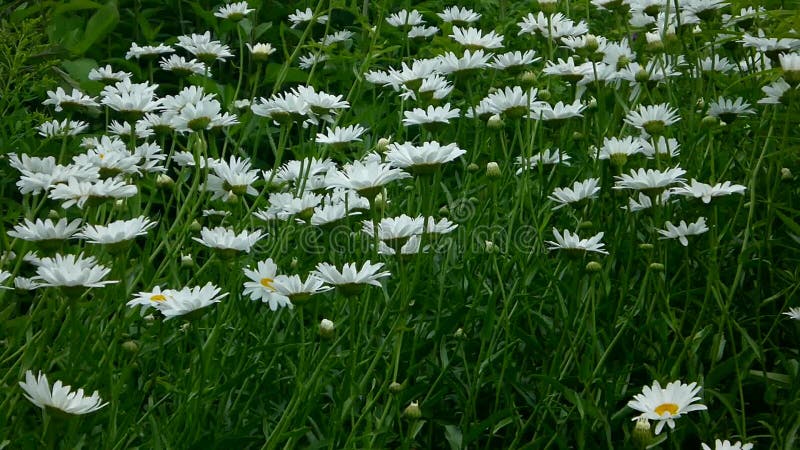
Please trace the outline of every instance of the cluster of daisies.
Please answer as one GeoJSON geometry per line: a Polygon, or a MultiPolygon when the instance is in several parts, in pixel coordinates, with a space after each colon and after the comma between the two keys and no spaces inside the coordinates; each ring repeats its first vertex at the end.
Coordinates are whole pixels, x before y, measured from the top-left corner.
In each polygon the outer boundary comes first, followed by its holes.
{"type": "MultiPolygon", "coordinates": [[[[628,402],[627,406],[641,414],[633,418],[636,424],[632,437],[641,448],[646,448],[651,442],[652,435],[650,422],[655,420],[655,435],[660,434],[664,427],[675,428],[675,420],[690,412],[708,410],[704,404],[695,403],[701,399],[697,395],[702,388],[695,383],[685,384],[678,380],[668,383],[663,389],[658,381],[654,381],[653,386],[645,386],[640,394],[635,394],[633,400],[628,402]]],[[[716,439],[714,450],[749,450],[753,447],[752,443],[731,442],[727,440],[716,439]]],[[[702,449],[707,450],[712,450],[707,444],[702,443],[702,449]]]]}
{"type": "MultiPolygon", "coordinates": [[[[620,125],[623,131],[586,150],[590,159],[618,170],[612,189],[632,193],[623,209],[634,212],[692,199],[707,204],[717,197],[744,193],[747,187],[728,181],[690,179],[679,163],[681,145],[671,128],[682,119],[677,108],[667,103],[642,104],[643,92],[658,90],[677,76],[742,78],[772,68],[780,77],[763,87],[763,99],[717,98],[702,102],[700,112],[718,123],[730,124],[755,113],[751,103],[789,105],[800,84],[800,39],[768,37],[752,25],[765,11],[750,8],[722,17],[718,10],[728,4],[717,0],[683,0],[677,8],[662,0],[591,0],[598,13],[611,10],[626,14],[629,25],[643,32],[648,56],[637,54],[628,38],[613,41],[590,33],[589,24],[556,12],[555,2],[539,0],[541,11],[525,15],[517,24],[519,38],[531,44],[540,38],[564,57],[545,60],[535,49],[505,51],[505,36],[478,28],[481,14],[454,5],[438,13],[438,25],[417,10],[394,12],[379,25],[401,29],[408,40],[429,39],[444,32],[462,50],[401,62],[399,66],[369,69],[365,81],[388,90],[412,106],[400,112],[411,139],[400,143],[383,137],[366,153],[362,151],[369,123],[342,123],[351,105],[343,94],[325,92],[309,85],[295,86],[269,96],[238,99],[229,107],[191,80],[212,78],[212,64],[222,64],[234,56],[231,48],[208,33],[179,36],[175,45],[133,43],[125,58],[159,63],[155,66],[183,78],[187,86],[169,95],[159,91],[159,86],[108,66],[91,70],[88,77],[105,85],[98,96],[57,88],[44,102],[60,116],[37,127],[41,137],[62,145],[59,158],[10,153],[9,164],[19,172],[18,191],[36,202],[57,201],[66,212],[85,212],[108,202],[123,204],[140,193],[141,181],[149,178],[159,186],[172,186],[174,175],[194,181],[197,191],[224,210],[206,209],[202,214],[228,216],[227,205],[242,201],[253,205],[252,216],[266,224],[287,222],[328,230],[335,226],[355,227],[377,257],[403,257],[430,251],[440,237],[458,228],[451,220],[426,215],[378,217],[371,212],[388,204],[387,186],[429,176],[468,153],[455,142],[445,142],[439,133],[462,118],[501,127],[506,121],[529,120],[551,131],[593,111],[591,94],[600,89],[626,90],[633,105],[620,125]],[[234,155],[211,155],[203,137],[229,133],[245,114],[251,114],[289,134],[288,129],[324,129],[309,136],[315,155],[287,161],[277,160],[272,168],[257,168],[239,147],[234,155]],[[706,22],[718,18],[729,33],[706,45],[707,54],[692,62],[671,51],[678,33],[702,32],[706,22]],[[464,99],[463,87],[475,73],[489,72],[517,83],[464,99]],[[550,93],[534,87],[539,72],[574,86],[571,99],[552,102],[550,93]],[[83,120],[102,111],[113,119],[99,131],[83,120]],[[714,50],[737,44],[747,57],[732,61],[714,50]],[[195,143],[169,150],[161,148],[166,138],[195,143]]],[[[57,211],[51,219],[26,218],[6,234],[11,238],[34,243],[41,253],[27,252],[22,257],[32,275],[0,271],[0,284],[12,278],[16,289],[59,288],[70,289],[101,288],[118,281],[106,279],[112,270],[92,255],[61,253],[69,240],[82,240],[82,245],[104,245],[110,254],[127,251],[129,244],[159,224],[145,215],[100,224],[64,218],[57,211]]],[[[283,272],[272,258],[257,258],[253,266],[241,267],[245,280],[241,294],[274,310],[302,305],[314,296],[334,290],[345,296],[357,295],[391,275],[382,262],[318,263],[313,270],[303,274],[283,272]]],[[[190,320],[230,295],[211,282],[201,286],[151,287],[134,295],[127,305],[157,312],[166,321],[180,316],[190,320]]],[[[685,413],[706,409],[697,402],[698,385],[672,382],[664,390],[656,381],[627,405],[638,411],[637,428],[656,420],[656,435],[685,413]]],[[[77,415],[105,407],[96,392],[89,398],[58,381],[51,388],[45,375],[28,372],[22,386],[31,402],[77,415]]],[[[222,259],[233,261],[243,254],[261,254],[259,243],[269,236],[263,230],[200,226],[192,239],[222,259]]],[[[601,195],[601,178],[589,177],[553,190],[548,197],[554,210],[568,207],[576,211],[601,195]]],[[[584,239],[575,231],[555,228],[548,249],[607,254],[602,232],[584,239]]],[[[570,165],[577,157],[553,146],[531,155],[515,155],[518,176],[527,176],[543,166],[570,165]]],[[[351,30],[337,30],[309,46],[314,50],[298,59],[301,68],[310,69],[332,57],[336,44],[356,38],[351,30]]],[[[675,224],[668,220],[656,234],[688,246],[688,238],[709,231],[704,216],[675,224]]],[[[214,16],[236,22],[254,12],[245,1],[219,7],[214,16]]],[[[329,18],[308,8],[289,15],[291,27],[327,23],[329,18]]],[[[252,61],[264,61],[277,50],[270,43],[247,42],[252,61]]],[[[750,448],[750,444],[717,441],[716,448],[750,448]]],[[[786,314],[800,320],[800,307],[786,314]]]]}

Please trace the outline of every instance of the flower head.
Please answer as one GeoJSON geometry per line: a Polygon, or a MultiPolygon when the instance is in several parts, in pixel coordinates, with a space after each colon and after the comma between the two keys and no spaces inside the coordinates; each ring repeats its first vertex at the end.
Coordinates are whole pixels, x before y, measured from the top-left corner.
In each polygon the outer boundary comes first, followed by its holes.
{"type": "Polygon", "coordinates": [[[83,388],[73,392],[71,386],[65,385],[59,380],[51,388],[46,376],[40,372],[35,378],[31,370],[26,370],[26,381],[18,383],[25,392],[25,397],[35,405],[43,409],[48,408],[53,408],[68,414],[79,415],[90,413],[99,410],[109,403],[102,403],[98,392],[94,390],[93,395],[86,397],[83,388]]]}
{"type": "Polygon", "coordinates": [[[604,248],[604,243],[600,242],[604,234],[603,231],[588,239],[581,239],[576,233],[572,233],[568,230],[564,230],[563,235],[556,228],[552,228],[555,241],[546,241],[549,250],[567,250],[585,252],[595,252],[603,254],[609,254],[604,248]]]}
{"type": "Polygon", "coordinates": [[[643,413],[632,420],[636,420],[642,416],[658,422],[655,429],[655,434],[659,434],[663,428],[665,424],[674,429],[675,425],[674,420],[689,412],[708,409],[705,405],[693,403],[701,399],[695,395],[702,389],[694,382],[688,385],[677,381],[670,382],[663,390],[658,381],[654,381],[653,386],[645,386],[640,394],[636,394],[633,400],[628,402],[628,407],[643,413]]]}
{"type": "Polygon", "coordinates": [[[682,219],[677,227],[669,221],[665,223],[666,230],[657,230],[663,237],[659,239],[673,239],[677,238],[684,247],[688,246],[688,240],[686,236],[704,234],[708,229],[705,217],[700,217],[696,222],[688,224],[682,219]]]}

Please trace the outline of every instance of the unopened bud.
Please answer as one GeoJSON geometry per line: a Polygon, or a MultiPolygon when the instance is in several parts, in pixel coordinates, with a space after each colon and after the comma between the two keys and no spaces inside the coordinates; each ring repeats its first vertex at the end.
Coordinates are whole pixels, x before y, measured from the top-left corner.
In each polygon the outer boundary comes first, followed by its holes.
{"type": "Polygon", "coordinates": [[[594,228],[593,227],[593,223],[590,221],[584,221],[579,223],[578,228],[582,230],[586,230],[594,228]]]}
{"type": "Polygon", "coordinates": [[[659,272],[664,270],[665,266],[663,264],[654,262],[649,265],[649,269],[655,271],[659,272]]]}
{"type": "Polygon", "coordinates": [[[60,218],[59,213],[56,211],[51,209],[50,211],[49,209],[48,216],[49,218],[55,220],[60,218]]]}
{"type": "Polygon", "coordinates": [[[422,415],[421,410],[417,401],[413,401],[404,409],[403,415],[406,419],[413,420],[419,419],[422,415]]]}
{"type": "MultiPolygon", "coordinates": [[[[535,84],[537,80],[537,77],[535,73],[531,71],[526,71],[519,76],[519,82],[524,86],[531,86],[535,84]]],[[[537,97],[541,98],[541,93],[539,93],[537,97]]]]}
{"type": "Polygon", "coordinates": [[[396,394],[403,391],[405,388],[404,384],[398,383],[397,381],[393,381],[389,386],[389,390],[392,394],[396,394]]]}
{"type": "Polygon", "coordinates": [[[391,142],[391,140],[387,138],[380,138],[377,143],[377,149],[382,152],[386,150],[391,142]]]}
{"type": "Polygon", "coordinates": [[[319,328],[319,334],[322,338],[326,339],[330,339],[334,336],[335,332],[335,326],[333,322],[328,319],[323,318],[320,323],[319,328]]]}
{"type": "Polygon", "coordinates": [[[492,241],[486,240],[484,244],[485,246],[485,251],[488,253],[495,253],[499,250],[498,248],[492,241]]]}
{"type": "Polygon", "coordinates": [[[183,254],[182,252],[180,259],[181,266],[184,267],[189,268],[194,267],[194,263],[193,258],[191,254],[183,254]]]}
{"type": "Polygon", "coordinates": [[[648,72],[643,69],[638,71],[635,75],[635,81],[639,83],[641,83],[646,82],[650,80],[650,76],[648,72]]]}
{"type": "Polygon", "coordinates": [[[122,343],[122,348],[126,351],[130,353],[136,353],[139,351],[139,347],[136,341],[130,340],[129,340],[122,343]]]}
{"type": "Polygon", "coordinates": [[[463,328],[460,327],[455,331],[454,336],[455,338],[460,339],[464,339],[466,336],[464,331],[463,328]]]}
{"type": "Polygon", "coordinates": [[[719,120],[715,117],[709,115],[704,117],[701,121],[701,125],[702,127],[707,129],[711,129],[715,128],[720,125],[720,124],[719,120]]]}
{"type": "Polygon", "coordinates": [[[650,243],[642,243],[638,245],[640,249],[645,251],[649,251],[654,249],[654,245],[650,243]]]}
{"type": "Polygon", "coordinates": [[[475,172],[479,170],[479,166],[478,165],[474,163],[470,163],[467,167],[467,170],[471,172],[475,172]]]}
{"type": "Polygon", "coordinates": [[[374,201],[373,203],[376,208],[382,209],[386,207],[386,201],[384,197],[383,193],[380,193],[375,196],[374,201]]]}
{"type": "Polygon", "coordinates": [[[488,120],[487,121],[487,126],[490,128],[495,129],[499,129],[503,128],[505,124],[501,117],[497,114],[493,114],[495,115],[490,116],[488,120]]]}
{"type": "Polygon", "coordinates": [[[593,52],[597,50],[599,46],[598,38],[594,35],[590,34],[586,36],[586,43],[585,48],[590,51],[593,52]]]}
{"type": "Polygon", "coordinates": [[[782,180],[789,180],[793,179],[793,175],[790,169],[786,167],[784,167],[780,169],[781,177],[782,180]]]}
{"type": "Polygon", "coordinates": [[[632,434],[632,439],[635,446],[640,449],[646,449],[651,443],[653,439],[653,436],[650,424],[647,418],[641,415],[636,421],[632,434]]]}
{"type": "Polygon", "coordinates": [[[494,178],[498,178],[502,175],[501,170],[497,162],[492,161],[492,162],[487,163],[486,169],[486,173],[488,177],[494,178]]]}
{"type": "Polygon", "coordinates": [[[197,219],[194,219],[191,223],[189,227],[191,231],[199,231],[202,229],[202,225],[200,223],[197,219]]]}
{"type": "Polygon", "coordinates": [[[450,211],[446,204],[445,206],[442,206],[439,210],[439,215],[444,217],[448,217],[450,215],[450,211]]]}
{"type": "Polygon", "coordinates": [[[156,183],[158,187],[162,187],[163,188],[167,187],[171,187],[174,185],[174,181],[169,175],[165,174],[159,174],[156,179],[156,183]]]}
{"type": "Polygon", "coordinates": [[[599,262],[595,261],[589,261],[586,266],[586,270],[589,272],[595,273],[600,271],[601,269],[602,271],[602,266],[599,262]]]}
{"type": "Polygon", "coordinates": [[[544,101],[548,101],[552,96],[550,91],[546,89],[538,90],[537,97],[540,99],[544,101]]]}
{"type": "Polygon", "coordinates": [[[290,267],[293,269],[297,269],[299,262],[297,258],[298,257],[293,257],[291,263],[290,262],[290,267]]]}

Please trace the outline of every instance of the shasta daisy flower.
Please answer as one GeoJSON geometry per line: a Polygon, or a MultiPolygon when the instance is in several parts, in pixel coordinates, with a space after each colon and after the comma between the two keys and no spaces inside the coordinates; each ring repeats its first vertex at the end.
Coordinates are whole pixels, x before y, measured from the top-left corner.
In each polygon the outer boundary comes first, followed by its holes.
{"type": "Polygon", "coordinates": [[[351,142],[362,141],[361,136],[367,129],[359,125],[353,125],[346,127],[336,127],[332,129],[328,126],[325,134],[319,132],[316,137],[316,142],[320,144],[329,144],[333,145],[342,144],[346,144],[351,142]]]}
{"type": "Polygon", "coordinates": [[[503,36],[497,34],[493,31],[485,34],[479,29],[473,28],[465,28],[463,29],[455,25],[452,30],[454,34],[448,35],[460,44],[469,48],[477,49],[480,48],[488,49],[503,48],[503,36]]]}
{"type": "Polygon", "coordinates": [[[26,381],[18,383],[25,393],[25,398],[41,409],[54,409],[66,414],[79,415],[86,414],[97,411],[108,404],[102,402],[98,392],[94,391],[91,396],[85,396],[83,388],[73,392],[71,386],[65,385],[59,380],[51,388],[46,376],[40,372],[35,378],[31,370],[26,370],[26,381]]]}
{"type": "Polygon", "coordinates": [[[462,26],[478,21],[480,19],[481,15],[465,7],[459,8],[459,6],[452,6],[448,8],[445,8],[442,12],[437,14],[441,19],[444,22],[462,26]]]}
{"type": "MultiPolygon", "coordinates": [[[[716,438],[715,443],[713,450],[750,450],[754,447],[752,443],[743,444],[739,441],[732,443],[727,440],[722,441],[716,438]]],[[[712,450],[712,448],[705,443],[701,443],[703,450],[712,450]]]]}
{"type": "Polygon", "coordinates": [[[599,179],[595,178],[590,178],[586,180],[574,182],[572,188],[556,188],[548,198],[558,204],[552,210],[559,209],[571,203],[576,203],[585,200],[595,198],[600,189],[599,185],[599,179]]]}
{"type": "Polygon", "coordinates": [[[147,309],[167,300],[172,294],[173,290],[169,289],[162,291],[160,286],[155,286],[152,291],[146,291],[138,292],[134,298],[125,304],[130,307],[139,306],[143,306],[147,309]]]}
{"type": "Polygon", "coordinates": [[[527,115],[535,101],[538,91],[533,88],[525,90],[518,86],[504,88],[491,93],[484,99],[493,113],[498,114],[502,114],[508,117],[515,118],[521,117],[527,115]]]}
{"type": "Polygon", "coordinates": [[[129,78],[111,85],[106,85],[100,95],[102,104],[112,109],[138,118],[149,112],[153,112],[161,108],[161,100],[155,98],[155,91],[158,86],[157,84],[141,83],[132,83],[129,78]]]}
{"type": "Polygon", "coordinates": [[[250,8],[246,1],[227,4],[221,7],[214,14],[216,17],[233,21],[241,21],[246,15],[255,10],[250,8]]]}
{"type": "Polygon", "coordinates": [[[301,304],[307,301],[313,295],[334,289],[326,284],[320,279],[313,275],[308,275],[304,282],[299,275],[277,275],[272,284],[276,294],[287,297],[293,304],[301,304]]]}
{"type": "MultiPolygon", "coordinates": [[[[171,47],[163,44],[159,44],[155,46],[150,45],[140,46],[134,42],[125,56],[126,61],[133,58],[139,59],[143,57],[151,57],[166,53],[173,53],[175,50],[171,47]]],[[[129,79],[130,77],[125,78],[129,79]]]]}
{"type": "Polygon", "coordinates": [[[212,76],[210,71],[205,64],[195,59],[187,60],[185,57],[172,54],[169,58],[164,57],[160,60],[159,65],[163,70],[172,72],[180,76],[187,76],[193,74],[204,75],[210,77],[212,76]]]}
{"type": "Polygon", "coordinates": [[[450,119],[458,118],[460,114],[460,108],[451,108],[450,103],[448,103],[443,106],[439,107],[431,105],[425,110],[419,108],[415,108],[411,111],[405,111],[403,122],[405,126],[414,125],[432,126],[435,124],[448,124],[450,119]]]}
{"type": "Polygon", "coordinates": [[[788,316],[792,319],[800,321],[800,307],[791,307],[788,312],[781,313],[788,316]]]}
{"type": "Polygon", "coordinates": [[[245,230],[238,234],[233,230],[222,227],[217,227],[210,229],[204,226],[201,230],[201,238],[193,237],[194,240],[210,248],[226,251],[242,251],[249,253],[252,247],[262,238],[267,235],[260,230],[256,230],[251,233],[245,230]]]}
{"type": "Polygon", "coordinates": [[[378,272],[383,267],[383,263],[378,263],[372,264],[369,260],[364,263],[361,269],[358,269],[356,263],[345,263],[340,271],[336,266],[328,263],[321,263],[317,264],[315,271],[312,272],[315,277],[342,290],[346,295],[350,295],[360,293],[364,285],[381,286],[378,280],[391,275],[389,271],[378,272]]]}
{"type": "MultiPolygon", "coordinates": [[[[303,23],[308,22],[314,20],[314,13],[310,8],[306,8],[306,10],[302,11],[298,9],[293,13],[288,16],[288,20],[292,23],[291,28],[295,28],[303,23]]],[[[316,23],[323,24],[327,23],[328,19],[329,19],[328,15],[320,15],[316,17],[316,23]]]]}
{"type": "Polygon", "coordinates": [[[613,189],[627,189],[647,191],[658,192],[662,191],[671,185],[684,182],[683,175],[687,172],[679,167],[674,167],[663,171],[651,169],[645,169],[631,170],[630,174],[624,174],[615,177],[617,180],[614,185],[613,189]]]}
{"type": "Polygon", "coordinates": [[[750,104],[746,102],[740,97],[735,100],[726,99],[722,97],[720,97],[711,103],[708,112],[710,116],[719,118],[726,123],[729,124],[736,120],[739,116],[751,114],[755,114],[754,110],[750,108],[750,104]]]}
{"type": "Polygon", "coordinates": [[[417,38],[427,38],[432,36],[436,34],[439,30],[439,28],[434,26],[413,26],[407,34],[408,38],[412,39],[417,38]]]}
{"type": "Polygon", "coordinates": [[[485,53],[483,49],[472,51],[468,49],[464,53],[460,58],[452,52],[448,52],[438,57],[438,71],[444,75],[461,72],[479,70],[490,66],[488,62],[492,57],[493,53],[485,53]]]}
{"type": "Polygon", "coordinates": [[[24,219],[23,224],[16,225],[13,230],[8,231],[7,235],[11,237],[33,242],[58,240],[57,241],[73,238],[81,224],[81,219],[75,219],[69,222],[66,218],[61,218],[55,223],[49,218],[43,221],[37,218],[35,222],[28,219],[24,219]]]}
{"type": "Polygon", "coordinates": [[[684,247],[688,246],[688,241],[687,236],[703,234],[708,231],[705,217],[701,217],[693,223],[688,224],[682,219],[677,227],[668,220],[665,225],[666,229],[664,230],[656,230],[663,236],[659,239],[675,239],[677,238],[684,247]]]}
{"type": "Polygon", "coordinates": [[[571,157],[558,149],[545,149],[544,151],[531,157],[526,160],[521,157],[517,157],[515,160],[515,164],[522,166],[514,174],[519,175],[525,171],[529,171],[540,165],[553,165],[562,164],[569,166],[571,157]]]}
{"type": "MultiPolygon", "coordinates": [[[[421,216],[413,218],[404,214],[397,217],[393,217],[383,218],[378,224],[377,238],[383,241],[388,241],[392,243],[403,243],[412,236],[422,234],[424,228],[425,218],[421,216]]],[[[371,237],[375,236],[374,226],[372,220],[366,220],[362,222],[362,231],[371,237]]]]}
{"type": "Polygon", "coordinates": [[[604,160],[609,160],[613,163],[619,166],[623,166],[627,161],[628,157],[643,152],[642,144],[640,139],[629,136],[621,139],[616,137],[608,138],[604,138],[603,146],[601,147],[596,155],[597,159],[604,160]]]}
{"type": "Polygon", "coordinates": [[[209,282],[203,286],[185,287],[179,290],[169,289],[165,291],[166,295],[164,301],[157,302],[152,305],[157,309],[165,316],[165,320],[169,320],[176,317],[187,315],[194,316],[194,312],[211,305],[220,301],[229,294],[225,293],[220,294],[221,289],[209,282]]]}
{"type": "Polygon", "coordinates": [[[243,268],[245,276],[250,280],[244,283],[244,288],[243,295],[247,295],[254,301],[260,300],[264,303],[268,303],[271,310],[275,312],[278,308],[287,307],[292,308],[293,306],[286,295],[277,293],[273,283],[277,275],[277,266],[270,257],[267,260],[259,261],[255,270],[247,268],[243,268]]]}
{"type": "Polygon", "coordinates": [[[756,103],[763,104],[777,104],[786,103],[786,98],[785,94],[792,88],[783,78],[780,78],[766,86],[764,86],[760,89],[767,95],[756,103]]]}
{"type": "Polygon", "coordinates": [[[102,280],[109,274],[111,269],[97,263],[96,258],[70,254],[66,255],[57,254],[52,258],[42,258],[37,268],[37,275],[32,279],[37,282],[41,282],[41,286],[64,287],[103,287],[107,284],[117,283],[117,280],[102,280]]]}
{"type": "Polygon", "coordinates": [[[535,102],[531,107],[529,118],[536,120],[549,121],[557,121],[571,118],[582,117],[582,111],[587,107],[577,100],[570,104],[566,104],[560,101],[553,105],[540,101],[535,102]]]}
{"type": "Polygon", "coordinates": [[[429,172],[435,169],[442,164],[452,161],[466,153],[466,151],[458,147],[456,143],[442,145],[436,141],[424,142],[421,146],[416,146],[410,142],[406,142],[402,144],[395,143],[391,143],[386,154],[386,160],[396,167],[404,169],[408,169],[412,172],[423,173],[429,172]]]}
{"type": "Polygon", "coordinates": [[[82,121],[78,121],[67,119],[65,119],[60,122],[57,120],[47,121],[36,127],[39,135],[45,138],[62,138],[68,136],[74,136],[80,134],[88,128],[88,123],[82,121]]]}
{"type": "Polygon", "coordinates": [[[73,89],[71,94],[67,94],[63,88],[59,87],[55,91],[47,91],[48,99],[42,102],[43,105],[53,105],[56,112],[60,112],[65,109],[72,110],[99,106],[94,97],[89,96],[77,89],[73,89]]]}
{"type": "Polygon", "coordinates": [[[490,64],[494,69],[502,70],[520,68],[541,60],[541,58],[535,56],[536,54],[535,50],[528,50],[524,52],[517,51],[504,53],[503,54],[495,55],[493,60],[490,64]]]}
{"type": "Polygon", "coordinates": [[[269,43],[257,43],[253,45],[247,42],[247,46],[254,60],[261,61],[267,60],[268,56],[276,52],[276,49],[269,43]]]}
{"type": "Polygon", "coordinates": [[[690,183],[680,187],[673,188],[671,193],[688,197],[701,198],[704,203],[709,204],[713,197],[724,196],[735,194],[743,194],[747,188],[743,185],[733,184],[729,181],[718,183],[713,186],[699,182],[695,179],[691,179],[690,183]]]}
{"type": "MultiPolygon", "coordinates": [[[[4,282],[10,278],[12,274],[9,272],[4,270],[0,270],[0,289],[12,289],[8,287],[3,285],[4,282]]],[[[16,284],[16,279],[15,281],[15,286],[16,284]]]]}
{"type": "Polygon", "coordinates": [[[641,104],[638,109],[629,111],[625,117],[624,122],[638,129],[646,131],[649,135],[662,135],[667,127],[679,121],[680,117],[676,109],[665,103],[662,104],[646,106],[641,104]]]}
{"type": "Polygon", "coordinates": [[[654,381],[653,386],[645,386],[640,394],[636,394],[633,400],[629,401],[627,407],[643,413],[632,420],[637,420],[640,416],[658,422],[654,432],[659,435],[665,424],[674,430],[675,424],[674,420],[689,412],[708,409],[705,405],[693,403],[701,399],[695,395],[702,389],[694,382],[688,385],[676,380],[668,384],[663,390],[658,381],[654,381]]]}
{"type": "Polygon", "coordinates": [[[206,31],[203,35],[195,34],[179,36],[177,46],[181,47],[205,63],[210,64],[215,61],[222,61],[233,56],[228,46],[221,43],[220,41],[212,40],[210,31],[206,31]]]}
{"type": "Polygon", "coordinates": [[[142,236],[146,235],[148,230],[158,224],[144,216],[140,216],[129,220],[120,220],[112,222],[107,225],[85,225],[83,231],[76,234],[76,237],[84,239],[91,243],[98,244],[114,244],[133,239],[138,236],[142,236]]]}
{"type": "Polygon", "coordinates": [[[114,71],[111,65],[107,65],[104,67],[100,67],[91,69],[88,74],[88,79],[94,81],[99,81],[105,84],[110,84],[132,78],[132,73],[121,71],[114,71]]]}
{"type": "Polygon", "coordinates": [[[328,189],[332,189],[337,187],[341,187],[354,190],[369,199],[373,199],[387,183],[397,180],[411,177],[411,175],[398,168],[394,168],[390,163],[384,163],[379,160],[371,159],[364,161],[355,161],[344,166],[343,171],[337,171],[335,170],[328,172],[325,179],[328,189]]]}
{"type": "Polygon", "coordinates": [[[395,27],[415,26],[424,24],[425,21],[420,13],[415,9],[409,12],[404,9],[396,13],[390,15],[385,19],[388,24],[395,27]]]}
{"type": "Polygon", "coordinates": [[[56,200],[65,200],[62,204],[62,208],[68,208],[73,205],[77,205],[81,209],[91,199],[98,202],[110,199],[119,199],[133,197],[139,192],[136,186],[127,184],[123,181],[112,178],[95,181],[80,181],[71,175],[66,183],[60,183],[55,185],[49,194],[49,198],[56,200]]]}
{"type": "Polygon", "coordinates": [[[564,230],[563,235],[556,228],[552,228],[555,241],[546,241],[549,250],[564,250],[582,252],[595,252],[603,254],[609,254],[604,248],[604,243],[600,242],[605,233],[601,232],[590,238],[586,239],[581,239],[576,233],[572,233],[568,230],[564,230]]]}

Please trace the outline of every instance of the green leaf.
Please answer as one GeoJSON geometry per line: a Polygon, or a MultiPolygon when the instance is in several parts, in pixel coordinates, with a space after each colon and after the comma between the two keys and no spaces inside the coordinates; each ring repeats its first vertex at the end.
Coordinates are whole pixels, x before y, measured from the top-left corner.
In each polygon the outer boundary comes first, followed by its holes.
{"type": "Polygon", "coordinates": [[[88,21],[82,38],[77,44],[68,49],[78,55],[82,55],[98,41],[103,38],[114,29],[119,21],[119,12],[116,5],[116,1],[112,0],[96,11],[88,21]]]}
{"type": "Polygon", "coordinates": [[[69,2],[58,6],[52,11],[56,15],[61,15],[71,11],[77,11],[91,9],[98,9],[102,7],[102,4],[93,1],[87,0],[73,0],[69,2]]]}

